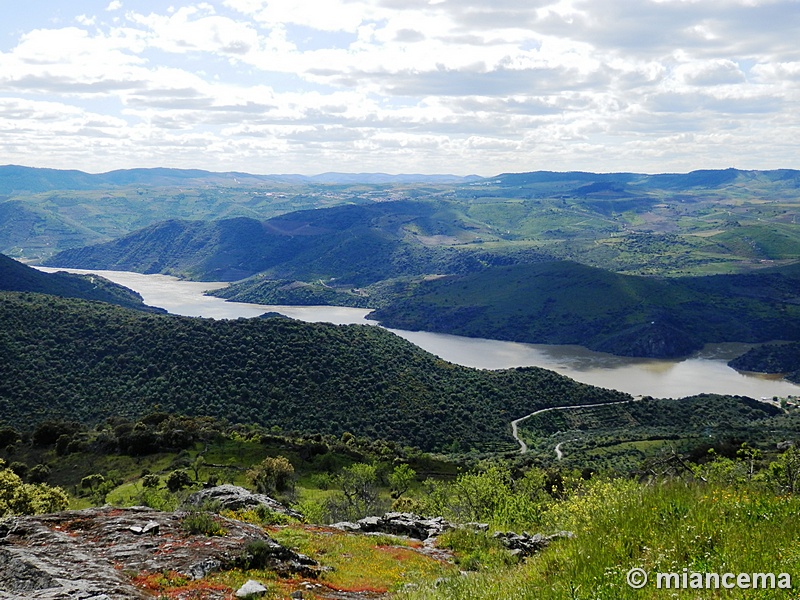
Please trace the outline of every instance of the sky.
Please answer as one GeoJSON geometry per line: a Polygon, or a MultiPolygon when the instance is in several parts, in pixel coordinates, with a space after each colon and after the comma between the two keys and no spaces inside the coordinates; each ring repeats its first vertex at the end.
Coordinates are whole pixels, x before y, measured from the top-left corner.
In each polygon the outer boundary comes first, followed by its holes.
{"type": "Polygon", "coordinates": [[[216,2],[93,0],[0,0],[0,163],[101,172],[115,169],[162,166],[264,174],[344,172],[495,174],[536,170],[657,173],[733,167],[745,169],[800,168],[800,0],[223,0],[216,2]]]}

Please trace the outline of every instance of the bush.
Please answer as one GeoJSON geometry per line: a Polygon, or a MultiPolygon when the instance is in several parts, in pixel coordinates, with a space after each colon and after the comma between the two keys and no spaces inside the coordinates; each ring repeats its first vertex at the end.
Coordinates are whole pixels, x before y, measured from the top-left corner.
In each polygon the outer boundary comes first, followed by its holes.
{"type": "Polygon", "coordinates": [[[248,472],[248,476],[251,481],[259,493],[269,494],[286,491],[293,488],[294,472],[294,468],[290,462],[283,456],[269,457],[248,472]]]}
{"type": "Polygon", "coordinates": [[[192,481],[188,473],[183,470],[176,470],[170,473],[165,482],[168,490],[173,493],[179,491],[192,485],[192,481]]]}
{"type": "Polygon", "coordinates": [[[42,484],[26,484],[22,482],[21,478],[9,469],[2,469],[0,473],[0,517],[10,514],[37,514],[54,512],[63,510],[68,506],[69,498],[63,489],[42,484]]]}
{"type": "Polygon", "coordinates": [[[215,536],[224,536],[227,532],[217,521],[212,514],[204,511],[192,510],[182,519],[182,528],[188,533],[196,535],[215,536]]]}

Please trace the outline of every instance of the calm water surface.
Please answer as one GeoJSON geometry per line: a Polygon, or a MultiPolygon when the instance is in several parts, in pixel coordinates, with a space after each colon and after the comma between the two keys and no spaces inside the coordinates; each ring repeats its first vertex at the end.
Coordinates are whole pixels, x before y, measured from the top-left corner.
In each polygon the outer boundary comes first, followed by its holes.
{"type": "MultiPolygon", "coordinates": [[[[740,373],[728,367],[726,362],[744,351],[748,346],[739,344],[710,345],[693,357],[682,360],[635,359],[594,352],[578,346],[559,346],[517,343],[425,332],[391,331],[447,361],[476,368],[495,369],[522,366],[537,366],[553,370],[582,382],[639,395],[677,398],[704,392],[745,395],[756,398],[777,396],[800,395],[800,387],[772,376],[740,373]]],[[[306,322],[329,322],[337,324],[377,324],[366,319],[369,309],[319,306],[309,307],[264,305],[228,302],[222,299],[203,295],[205,291],[226,287],[227,283],[190,282],[163,275],[145,275],[127,272],[40,268],[49,272],[60,270],[81,273],[95,273],[140,293],[146,304],[163,308],[174,314],[222,319],[258,316],[266,312],[277,312],[306,322]]]]}

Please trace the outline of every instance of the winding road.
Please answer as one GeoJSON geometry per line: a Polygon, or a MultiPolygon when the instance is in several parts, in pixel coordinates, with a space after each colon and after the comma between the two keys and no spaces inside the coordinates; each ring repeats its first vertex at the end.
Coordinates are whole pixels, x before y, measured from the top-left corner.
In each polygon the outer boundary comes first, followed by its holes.
{"type": "MultiPolygon", "coordinates": [[[[551,411],[591,408],[605,406],[620,404],[625,404],[640,401],[643,396],[637,396],[629,400],[592,404],[561,406],[552,407],[541,409],[515,420],[511,422],[512,435],[520,446],[520,453],[523,454],[527,453],[528,447],[523,440],[519,437],[518,430],[519,423],[537,415],[551,411]]],[[[562,456],[560,449],[561,442],[555,447],[556,457],[560,460],[562,456]]],[[[571,442],[576,440],[567,440],[571,442]]]]}

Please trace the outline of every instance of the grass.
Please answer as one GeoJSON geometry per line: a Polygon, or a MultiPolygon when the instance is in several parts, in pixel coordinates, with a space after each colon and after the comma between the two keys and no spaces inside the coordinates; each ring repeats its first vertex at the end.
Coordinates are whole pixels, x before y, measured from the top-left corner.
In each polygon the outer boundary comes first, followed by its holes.
{"type": "Polygon", "coordinates": [[[575,531],[575,539],[557,541],[540,554],[517,567],[480,571],[465,577],[451,577],[444,584],[401,593],[398,597],[405,600],[518,598],[535,600],[578,599],[608,600],[682,598],[798,598],[796,592],[777,590],[721,590],[698,595],[698,591],[671,593],[651,585],[636,591],[626,584],[626,573],[633,567],[643,568],[653,579],[658,572],[667,572],[736,573],[788,573],[794,578],[800,577],[800,524],[795,517],[800,505],[799,498],[776,496],[769,490],[741,489],[718,485],[689,484],[678,481],[650,487],[621,480],[613,482],[597,482],[588,489],[552,509],[547,516],[548,527],[575,531]]]}
{"type": "Polygon", "coordinates": [[[391,536],[354,535],[323,527],[292,525],[287,527],[269,529],[269,533],[276,541],[311,557],[334,570],[322,575],[320,582],[333,589],[352,592],[386,592],[400,590],[405,584],[425,581],[434,581],[438,578],[457,573],[456,568],[419,552],[420,543],[391,536]]]}

